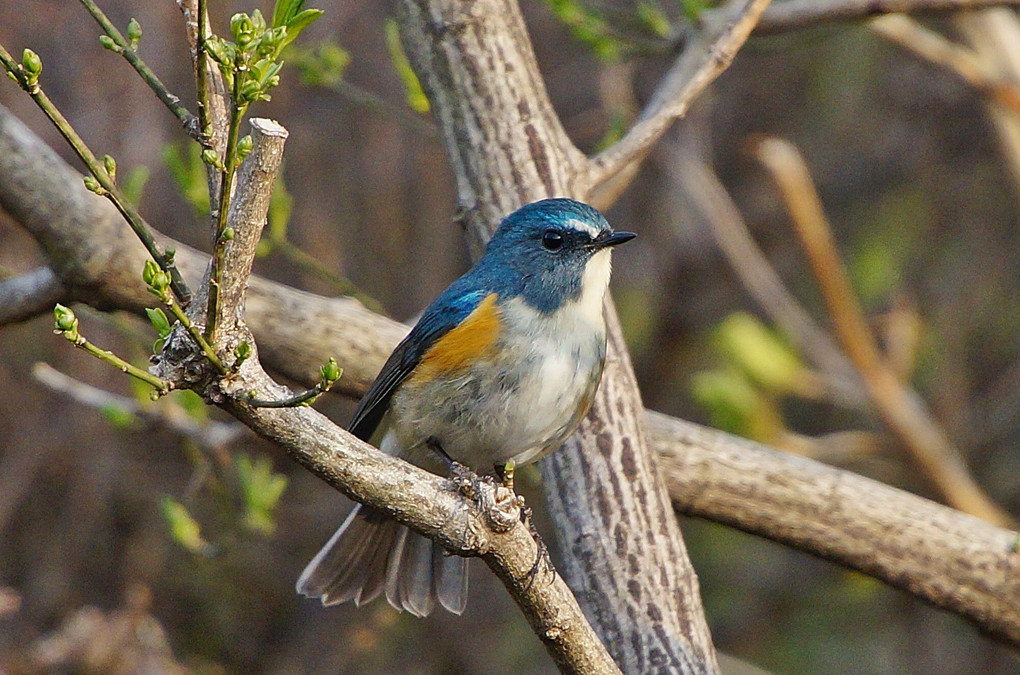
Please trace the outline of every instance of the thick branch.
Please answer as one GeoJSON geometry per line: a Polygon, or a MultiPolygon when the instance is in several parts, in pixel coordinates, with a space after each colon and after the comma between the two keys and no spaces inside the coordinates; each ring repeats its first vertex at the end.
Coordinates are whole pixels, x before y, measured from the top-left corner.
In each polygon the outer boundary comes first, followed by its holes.
{"type": "MultiPolygon", "coordinates": [[[[282,159],[283,148],[289,132],[283,127],[270,119],[256,118],[251,120],[253,146],[251,152],[240,167],[236,190],[227,219],[227,226],[233,233],[233,237],[225,246],[221,269],[230,271],[222,276],[216,323],[220,330],[229,333],[244,320],[244,302],[256,250],[266,221],[274,182],[282,159]]],[[[213,273],[210,266],[207,277],[213,273]]]]}
{"type": "Polygon", "coordinates": [[[0,326],[30,319],[43,313],[52,312],[54,304],[66,296],[67,292],[60,280],[49,267],[40,267],[30,272],[0,281],[0,326]]]}
{"type": "Polygon", "coordinates": [[[666,475],[674,505],[681,512],[719,522],[804,550],[880,579],[944,609],[963,616],[994,637],[1020,647],[1020,554],[1017,550],[1018,534],[930,501],[849,472],[656,413],[649,413],[646,421],[652,445],[664,460],[666,475]]]}

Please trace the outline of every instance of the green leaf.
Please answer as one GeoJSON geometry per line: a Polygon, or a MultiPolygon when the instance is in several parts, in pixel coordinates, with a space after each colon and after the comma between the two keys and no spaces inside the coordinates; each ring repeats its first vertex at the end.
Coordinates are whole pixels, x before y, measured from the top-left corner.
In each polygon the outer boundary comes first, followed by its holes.
{"type": "Polygon", "coordinates": [[[209,407],[197,393],[189,390],[178,390],[173,400],[178,405],[183,409],[192,420],[201,423],[206,422],[209,418],[209,407]]]}
{"type": "Polygon", "coordinates": [[[290,45],[284,55],[289,63],[297,67],[302,83],[309,86],[334,86],[341,82],[345,71],[352,59],[351,54],[335,43],[329,42],[322,42],[310,48],[294,44],[290,45]]]}
{"type": "Polygon", "coordinates": [[[139,204],[141,200],[144,188],[150,176],[150,170],[148,166],[144,165],[131,168],[121,182],[121,187],[122,191],[129,202],[135,205],[139,204]]]}
{"type": "Polygon", "coordinates": [[[209,197],[206,171],[202,156],[202,148],[193,142],[186,145],[168,144],[163,150],[163,160],[182,195],[195,212],[196,216],[203,218],[209,214],[209,197]]]}
{"type": "Polygon", "coordinates": [[[587,46],[600,58],[605,61],[615,61],[620,58],[621,46],[618,40],[614,38],[608,22],[597,12],[586,7],[577,0],[544,0],[544,4],[552,11],[556,18],[569,28],[572,36],[577,40],[587,46]]]}
{"type": "Polygon", "coordinates": [[[136,417],[133,412],[120,405],[109,403],[100,407],[100,412],[115,428],[123,430],[133,427],[136,421],[136,417]]]}
{"type": "Polygon", "coordinates": [[[199,554],[208,554],[212,547],[201,535],[201,529],[199,524],[191,515],[185,506],[169,496],[164,496],[161,501],[161,509],[172,539],[188,551],[199,554]]]}
{"type": "Polygon", "coordinates": [[[418,113],[427,113],[430,109],[429,101],[403,49],[399,35],[399,28],[397,22],[391,19],[385,23],[385,37],[390,59],[405,88],[405,95],[408,105],[418,113]]]}
{"type": "Polygon", "coordinates": [[[672,27],[668,16],[656,5],[650,2],[640,2],[636,8],[638,17],[644,26],[655,35],[661,38],[668,38],[672,32],[672,27]]]}
{"type": "Polygon", "coordinates": [[[273,242],[287,241],[287,231],[293,208],[293,197],[286,186],[282,168],[277,174],[274,187],[271,194],[267,220],[268,224],[268,241],[273,242]]]}
{"type": "Polygon", "coordinates": [[[244,453],[239,453],[234,461],[242,492],[245,511],[245,523],[251,530],[267,535],[272,533],[276,527],[274,512],[287,485],[287,477],[273,471],[271,458],[261,455],[254,459],[244,453]]]}
{"type": "Polygon", "coordinates": [[[150,321],[160,338],[165,338],[171,333],[171,326],[164,312],[159,308],[146,308],[145,311],[150,321]]]}
{"type": "Polygon", "coordinates": [[[765,443],[773,443],[783,428],[782,418],[774,401],[757,390],[745,375],[734,369],[724,369],[696,373],[692,379],[691,390],[693,398],[708,411],[711,424],[717,428],[765,443]]]}
{"type": "Polygon", "coordinates": [[[713,345],[735,366],[757,384],[773,392],[786,393],[798,390],[806,371],[804,366],[793,350],[775,333],[754,317],[745,313],[735,313],[726,318],[717,329],[713,345]]]}

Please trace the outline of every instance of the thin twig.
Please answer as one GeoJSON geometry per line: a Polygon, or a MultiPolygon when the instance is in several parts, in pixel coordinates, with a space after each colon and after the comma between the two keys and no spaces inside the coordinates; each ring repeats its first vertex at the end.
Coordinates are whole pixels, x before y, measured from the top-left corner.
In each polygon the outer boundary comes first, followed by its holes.
{"type": "Polygon", "coordinates": [[[116,44],[116,53],[120,54],[137,72],[164,105],[178,118],[186,132],[199,143],[203,143],[204,139],[199,118],[188,110],[179,97],[171,93],[158,77],[139,56],[136,50],[117,28],[92,0],[79,0],[103,29],[105,33],[116,44]]]}
{"type": "MultiPolygon", "coordinates": [[[[589,160],[582,195],[594,192],[603,184],[644,157],[653,145],[674,121],[685,114],[693,100],[720,74],[726,69],[750,34],[762,13],[769,4],[769,0],[732,0],[721,9],[703,12],[703,29],[697,38],[686,48],[663,78],[636,122],[618,142],[589,160]]],[[[622,190],[623,186],[614,183],[613,190],[622,190]]],[[[610,200],[600,197],[595,199],[601,203],[610,200]]]]}
{"type": "Polygon", "coordinates": [[[779,139],[767,138],[757,146],[757,156],[770,171],[778,185],[828,308],[837,337],[862,378],[879,413],[912,455],[921,470],[956,508],[1004,527],[1012,526],[1012,518],[989,498],[971,476],[959,452],[927,410],[918,395],[900,380],[884,360],[853,292],[806,165],[794,145],[779,139]]]}
{"type": "Polygon", "coordinates": [[[112,393],[77,380],[43,362],[36,362],[32,368],[32,374],[35,379],[52,390],[62,394],[77,402],[103,411],[112,407],[143,419],[148,422],[171,430],[210,450],[218,451],[236,441],[244,432],[245,427],[237,422],[227,423],[210,420],[199,423],[179,407],[174,405],[142,406],[134,399],[112,393]]]}
{"type": "Polygon", "coordinates": [[[96,157],[39,85],[37,80],[38,74],[33,78],[0,44],[0,62],[57,128],[85,164],[102,189],[102,196],[106,196],[116,207],[156,262],[171,278],[171,288],[179,300],[186,305],[191,300],[191,292],[173,261],[173,256],[159,249],[148,225],[126,198],[103,164],[96,157]]]}
{"type": "Polygon", "coordinates": [[[845,356],[789,291],[764,254],[754,241],[736,205],[711,168],[704,161],[687,154],[679,158],[678,165],[686,191],[709,224],[717,242],[745,289],[794,342],[807,357],[824,374],[825,386],[833,396],[854,406],[865,404],[866,395],[851,365],[845,356]]]}
{"type": "Polygon", "coordinates": [[[126,374],[131,376],[153,387],[156,397],[165,395],[175,388],[173,383],[157,376],[122,359],[110,351],[101,349],[86,339],[79,331],[79,322],[70,309],[57,303],[55,308],[56,322],[54,333],[61,335],[75,346],[109,364],[126,374]]]}
{"type": "Polygon", "coordinates": [[[967,47],[954,43],[938,33],[926,28],[907,16],[899,15],[886,15],[873,20],[868,24],[878,35],[955,74],[980,92],[1020,115],[1020,86],[990,70],[974,51],[967,47]]]}
{"type": "Polygon", "coordinates": [[[764,14],[755,30],[755,34],[769,34],[797,30],[819,25],[827,25],[840,21],[862,20],[881,14],[923,12],[927,13],[942,12],[948,13],[1002,6],[1020,6],[1020,0],[785,0],[774,4],[764,14]]]}

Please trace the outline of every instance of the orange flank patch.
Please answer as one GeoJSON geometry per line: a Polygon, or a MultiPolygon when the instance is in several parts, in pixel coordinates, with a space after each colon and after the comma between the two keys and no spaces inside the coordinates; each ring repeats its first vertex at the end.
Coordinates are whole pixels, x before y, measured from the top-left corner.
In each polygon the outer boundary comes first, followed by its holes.
{"type": "Polygon", "coordinates": [[[461,323],[437,340],[425,354],[414,373],[413,378],[429,380],[443,373],[460,370],[468,367],[493,348],[499,336],[501,328],[500,310],[496,304],[497,294],[491,293],[461,323]]]}

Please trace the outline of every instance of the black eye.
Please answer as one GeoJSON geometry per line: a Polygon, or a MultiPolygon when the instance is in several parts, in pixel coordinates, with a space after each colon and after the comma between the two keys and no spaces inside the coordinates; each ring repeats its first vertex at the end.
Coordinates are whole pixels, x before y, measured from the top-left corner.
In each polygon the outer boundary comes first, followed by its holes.
{"type": "Polygon", "coordinates": [[[558,232],[554,230],[546,230],[542,236],[542,244],[544,248],[550,251],[555,251],[560,249],[563,245],[563,236],[558,232]]]}

